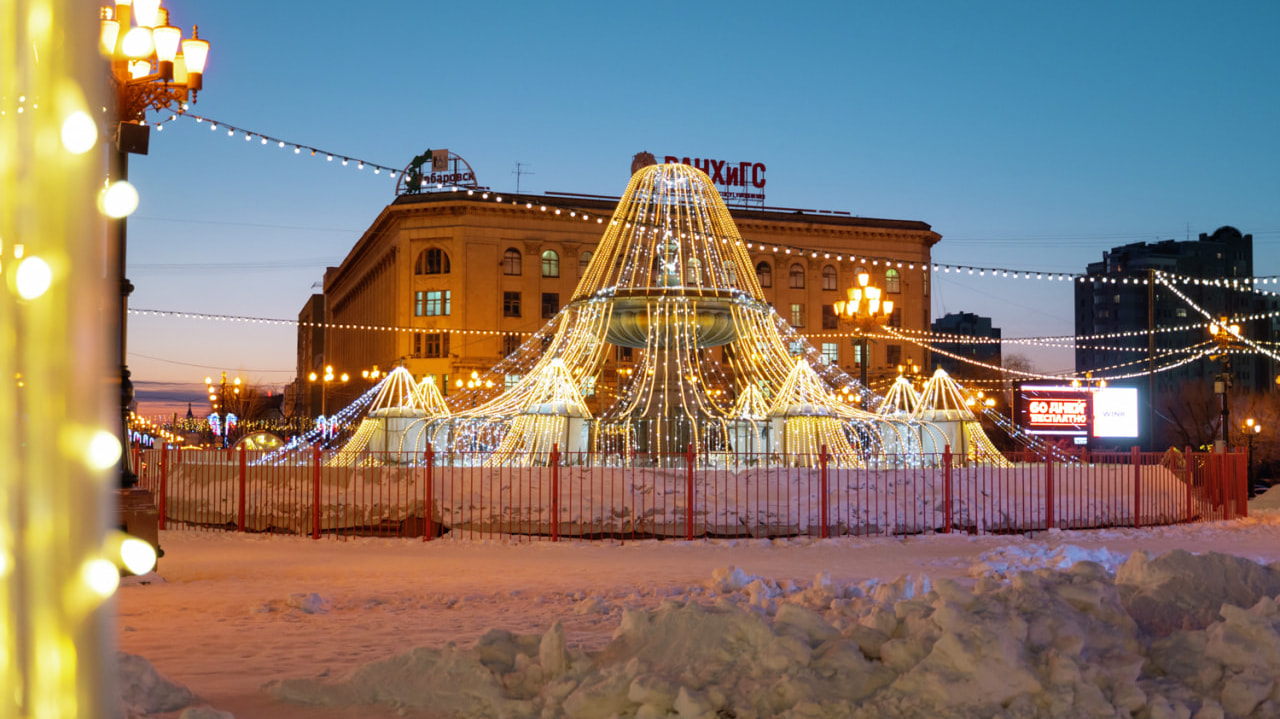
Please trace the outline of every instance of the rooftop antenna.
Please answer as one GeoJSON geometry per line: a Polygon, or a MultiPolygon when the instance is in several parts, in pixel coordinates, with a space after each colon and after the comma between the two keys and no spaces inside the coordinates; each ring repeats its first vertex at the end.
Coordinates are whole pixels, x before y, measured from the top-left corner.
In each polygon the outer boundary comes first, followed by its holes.
{"type": "Polygon", "coordinates": [[[523,169],[523,168],[528,166],[517,161],[515,170],[511,174],[515,174],[517,178],[516,194],[520,194],[520,184],[521,176],[527,174],[529,175],[537,173],[523,169]]]}

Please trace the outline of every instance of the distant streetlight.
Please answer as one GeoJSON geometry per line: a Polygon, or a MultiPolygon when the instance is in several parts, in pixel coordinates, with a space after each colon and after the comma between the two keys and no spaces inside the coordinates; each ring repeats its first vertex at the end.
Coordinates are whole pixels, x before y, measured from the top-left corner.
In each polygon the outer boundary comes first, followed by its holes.
{"type": "Polygon", "coordinates": [[[237,413],[240,408],[241,378],[237,376],[233,378],[231,385],[231,395],[227,393],[228,383],[227,374],[224,370],[219,381],[216,385],[211,377],[207,376],[205,380],[206,388],[214,415],[218,416],[221,428],[222,446],[227,447],[229,441],[231,417],[235,416],[233,406],[237,413]]]}
{"type": "Polygon", "coordinates": [[[331,382],[338,381],[345,383],[349,381],[349,374],[345,373],[337,375],[331,365],[326,365],[322,376],[313,371],[309,375],[309,381],[313,383],[320,382],[322,391],[321,416],[327,416],[327,387],[331,382]]]}
{"type": "Polygon", "coordinates": [[[1239,324],[1228,324],[1227,317],[1222,317],[1219,321],[1210,323],[1210,333],[1218,348],[1217,354],[1211,357],[1220,360],[1221,372],[1214,385],[1215,392],[1220,398],[1220,414],[1221,438],[1215,442],[1215,451],[1225,452],[1228,443],[1229,421],[1228,395],[1232,382],[1231,354],[1241,337],[1239,324]]]}
{"type": "MultiPolygon", "coordinates": [[[[113,8],[100,8],[100,52],[110,61],[111,81],[115,95],[113,136],[115,149],[109,156],[108,182],[103,194],[103,209],[114,220],[119,290],[119,340],[121,416],[127,444],[129,408],[135,396],[127,364],[127,326],[128,298],[134,288],[126,276],[126,218],[137,206],[137,193],[128,182],[128,154],[147,154],[149,127],[145,124],[147,111],[185,110],[187,101],[194,103],[202,82],[209,46],[207,41],[199,39],[194,25],[191,38],[183,40],[180,28],[169,26],[169,12],[160,7],[160,0],[118,0],[113,8]]],[[[125,452],[121,467],[121,487],[131,488],[138,482],[125,452]]]]}
{"type": "Polygon", "coordinates": [[[1246,440],[1247,448],[1247,470],[1248,496],[1252,498],[1255,494],[1255,479],[1253,457],[1253,443],[1254,437],[1262,432],[1262,425],[1251,418],[1247,418],[1242,428],[1242,433],[1246,440]]]}
{"type": "Polygon", "coordinates": [[[859,346],[860,381],[864,392],[868,384],[869,341],[868,332],[881,327],[891,319],[895,302],[891,300],[882,300],[882,289],[870,283],[870,275],[864,272],[857,275],[857,286],[847,289],[847,301],[839,301],[835,303],[834,310],[837,317],[853,324],[860,336],[851,341],[859,346]]]}

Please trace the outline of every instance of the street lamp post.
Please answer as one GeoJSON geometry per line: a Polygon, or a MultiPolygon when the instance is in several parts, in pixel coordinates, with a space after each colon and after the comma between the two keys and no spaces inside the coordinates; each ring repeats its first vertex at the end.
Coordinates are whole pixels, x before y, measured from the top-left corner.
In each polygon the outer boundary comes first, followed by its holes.
{"type": "Polygon", "coordinates": [[[205,382],[211,406],[220,423],[223,447],[228,446],[231,417],[236,416],[232,411],[233,402],[238,412],[242,380],[237,376],[232,379],[232,395],[228,397],[227,390],[228,385],[227,373],[223,370],[220,382],[215,386],[212,377],[206,377],[205,382]]]}
{"type": "Polygon", "coordinates": [[[1228,396],[1232,381],[1231,354],[1233,348],[1240,337],[1240,325],[1228,323],[1227,317],[1222,317],[1219,321],[1210,323],[1210,334],[1218,346],[1218,353],[1212,357],[1220,360],[1221,371],[1219,376],[1215,381],[1215,392],[1220,397],[1220,416],[1221,438],[1215,441],[1215,452],[1226,452],[1229,428],[1229,413],[1228,396]]]}
{"type": "Polygon", "coordinates": [[[868,381],[869,343],[868,332],[884,325],[892,315],[894,304],[892,300],[882,300],[882,290],[878,287],[870,284],[870,276],[866,273],[859,273],[857,277],[857,286],[847,290],[847,301],[835,302],[834,309],[836,316],[854,324],[860,336],[850,341],[859,347],[860,382],[865,393],[868,381]]]}
{"type": "Polygon", "coordinates": [[[309,373],[309,381],[314,382],[320,382],[322,391],[321,416],[327,416],[326,405],[327,387],[329,383],[337,380],[343,383],[348,382],[350,377],[347,373],[343,373],[336,375],[331,365],[326,365],[324,369],[323,375],[319,375],[315,372],[309,373]]]}
{"type": "Polygon", "coordinates": [[[1247,418],[1242,428],[1242,433],[1246,439],[1247,451],[1247,493],[1251,499],[1255,494],[1255,480],[1253,456],[1253,443],[1254,437],[1260,433],[1262,429],[1262,425],[1251,418],[1247,418]]]}
{"type": "MultiPolygon", "coordinates": [[[[160,7],[160,0],[116,0],[115,8],[101,8],[100,51],[110,62],[110,77],[115,96],[113,128],[115,151],[110,154],[108,186],[104,194],[104,209],[113,219],[119,289],[118,305],[121,419],[127,447],[128,417],[134,394],[127,363],[127,324],[128,298],[134,288],[126,276],[126,217],[137,205],[137,195],[128,182],[128,154],[147,154],[149,128],[145,123],[148,110],[185,109],[187,101],[195,102],[200,88],[210,43],[199,38],[194,26],[191,38],[184,40],[180,29],[169,25],[169,11],[160,7]],[[116,204],[123,197],[123,205],[116,204]]],[[[137,477],[130,466],[129,453],[124,452],[121,465],[121,486],[127,488],[136,485],[137,477]]]]}

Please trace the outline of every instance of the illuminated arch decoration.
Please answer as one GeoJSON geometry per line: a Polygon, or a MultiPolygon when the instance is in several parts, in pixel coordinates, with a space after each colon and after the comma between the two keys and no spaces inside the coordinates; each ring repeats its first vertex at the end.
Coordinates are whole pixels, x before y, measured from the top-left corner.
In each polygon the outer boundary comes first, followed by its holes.
{"type": "Polygon", "coordinates": [[[942,429],[953,452],[970,462],[1000,466],[1011,466],[1010,462],[1003,456],[986,435],[970,407],[962,389],[943,369],[937,369],[925,385],[915,415],[919,419],[926,421],[942,429]]]}

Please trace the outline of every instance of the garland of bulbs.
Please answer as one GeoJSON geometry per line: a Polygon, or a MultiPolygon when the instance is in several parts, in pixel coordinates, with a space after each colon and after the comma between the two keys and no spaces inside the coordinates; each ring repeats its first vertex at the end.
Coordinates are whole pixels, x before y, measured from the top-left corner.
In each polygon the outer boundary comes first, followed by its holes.
{"type": "MultiPolygon", "coordinates": [[[[837,253],[834,257],[837,261],[868,262],[874,267],[917,269],[917,264],[922,271],[946,274],[950,273],[974,275],[981,277],[1083,282],[1118,285],[1148,285],[1148,278],[1095,276],[1085,274],[984,267],[936,262],[922,262],[882,256],[845,254],[837,253]]],[[[305,151],[311,157],[323,156],[328,163],[337,158],[343,167],[355,162],[356,170],[373,169],[375,176],[385,171],[393,181],[402,170],[240,127],[206,117],[181,111],[155,123],[158,131],[162,129],[164,123],[176,121],[180,117],[190,118],[199,124],[208,124],[211,130],[226,129],[228,137],[243,137],[247,143],[257,139],[259,145],[293,150],[293,154],[300,155],[305,151]]],[[[1256,285],[1280,284],[1280,276],[1245,278],[1195,278],[1161,273],[1165,284],[1175,281],[1182,284],[1248,290],[1274,296],[1277,292],[1258,290],[1256,285]]],[[[743,241],[746,249],[801,256],[833,258],[829,251],[803,247],[743,241]]],[[[480,194],[481,198],[503,204],[503,197],[499,194],[481,190],[466,190],[469,196],[480,194]]],[[[570,218],[587,220],[594,219],[602,225],[604,218],[584,212],[569,211],[570,218]]],[[[551,207],[557,215],[562,214],[562,209],[551,207]]],[[[525,202],[526,209],[533,209],[533,203],[525,202]]],[[[522,204],[517,200],[511,200],[511,204],[522,204]]],[[[549,211],[544,204],[541,211],[549,211]]]]}

